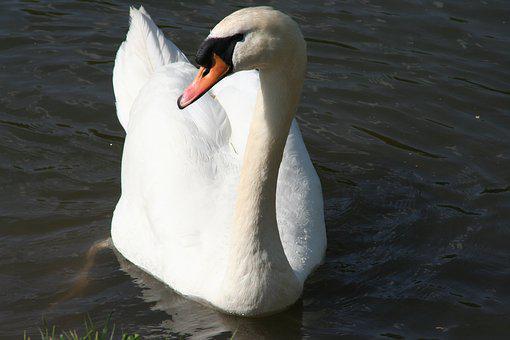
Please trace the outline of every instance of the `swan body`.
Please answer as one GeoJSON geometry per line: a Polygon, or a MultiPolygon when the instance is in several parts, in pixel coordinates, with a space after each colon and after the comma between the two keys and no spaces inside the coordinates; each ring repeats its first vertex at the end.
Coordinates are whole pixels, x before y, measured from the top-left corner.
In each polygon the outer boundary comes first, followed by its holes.
{"type": "Polygon", "coordinates": [[[208,304],[227,313],[250,316],[262,315],[282,310],[295,302],[301,295],[305,279],[323,259],[326,243],[321,186],[306,149],[297,123],[293,118],[299,100],[306,62],[306,47],[298,27],[289,17],[268,7],[247,8],[231,14],[214,28],[197,55],[197,59],[206,60],[210,49],[223,55],[231,64],[230,73],[192,104],[181,110],[182,93],[193,80],[197,70],[174,44],[165,38],[144,8],[130,10],[131,22],[126,39],[118,50],[113,75],[118,118],[126,133],[122,162],[122,194],[114,212],[111,232],[114,245],[124,257],[185,296],[208,304]],[[234,36],[238,40],[230,44],[230,57],[219,49],[234,36]]]}

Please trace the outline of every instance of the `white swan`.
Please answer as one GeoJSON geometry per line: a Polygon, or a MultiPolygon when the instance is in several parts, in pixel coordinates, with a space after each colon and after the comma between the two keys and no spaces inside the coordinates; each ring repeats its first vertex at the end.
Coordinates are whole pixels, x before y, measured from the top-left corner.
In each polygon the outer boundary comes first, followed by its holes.
{"type": "Polygon", "coordinates": [[[300,297],[305,279],[322,260],[326,245],[321,186],[304,144],[297,124],[293,118],[299,101],[306,65],[306,45],[297,24],[285,14],[268,7],[246,8],[229,15],[213,29],[197,53],[197,62],[203,66],[194,80],[197,71],[175,45],[165,38],[144,9],[131,9],[130,29],[116,56],[113,78],[118,117],[127,134],[122,158],[122,194],[114,213],[111,232],[114,245],[129,260],[182,294],[228,313],[250,316],[272,313],[288,307],[300,297]]]}

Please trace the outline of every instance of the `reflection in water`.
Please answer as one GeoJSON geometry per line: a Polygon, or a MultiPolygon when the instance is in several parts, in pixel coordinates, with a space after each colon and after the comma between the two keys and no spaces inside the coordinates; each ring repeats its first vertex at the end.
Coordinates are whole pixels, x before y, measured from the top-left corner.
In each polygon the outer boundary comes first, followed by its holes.
{"type": "Polygon", "coordinates": [[[302,301],[300,300],[291,308],[281,313],[272,316],[261,318],[246,318],[226,315],[206,306],[181,296],[164,284],[131,263],[115,250],[115,254],[122,269],[131,276],[142,289],[142,299],[147,302],[153,303],[153,309],[163,311],[168,314],[168,320],[163,320],[160,326],[171,335],[191,335],[195,338],[206,338],[221,334],[233,336],[237,339],[292,339],[301,337],[302,315],[302,301]]]}

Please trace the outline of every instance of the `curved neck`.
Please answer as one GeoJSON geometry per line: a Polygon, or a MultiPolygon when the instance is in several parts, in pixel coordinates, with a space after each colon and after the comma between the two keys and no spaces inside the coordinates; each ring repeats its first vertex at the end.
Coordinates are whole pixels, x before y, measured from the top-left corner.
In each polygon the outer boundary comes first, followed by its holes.
{"type": "Polygon", "coordinates": [[[276,191],[278,172],[289,130],[299,99],[303,79],[296,79],[296,72],[290,75],[284,70],[274,69],[260,71],[261,88],[258,94],[255,112],[252,119],[245,151],[238,190],[234,219],[236,231],[255,233],[262,240],[266,238],[271,241],[279,241],[278,230],[276,220],[276,191]]]}
{"type": "Polygon", "coordinates": [[[302,283],[296,277],[286,257],[280,238],[276,216],[276,191],[279,169],[290,126],[298,104],[303,82],[307,54],[303,53],[304,58],[287,67],[266,69],[260,71],[261,88],[258,94],[255,112],[252,119],[242,165],[234,215],[234,223],[230,243],[230,250],[225,285],[225,290],[245,291],[230,299],[243,298],[243,302],[260,311],[280,305],[285,307],[294,302],[301,292],[302,283]]]}

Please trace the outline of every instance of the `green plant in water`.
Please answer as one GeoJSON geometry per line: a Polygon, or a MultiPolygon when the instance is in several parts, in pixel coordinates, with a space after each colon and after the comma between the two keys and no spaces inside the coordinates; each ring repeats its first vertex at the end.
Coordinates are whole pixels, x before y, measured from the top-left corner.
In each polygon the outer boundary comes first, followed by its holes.
{"type": "MultiPolygon", "coordinates": [[[[89,315],[85,318],[85,332],[82,336],[75,330],[62,331],[61,333],[57,333],[56,326],[49,326],[46,320],[44,318],[42,328],[39,329],[41,338],[41,340],[111,340],[115,339],[115,324],[111,323],[111,314],[110,314],[102,327],[95,325],[89,315]]],[[[139,334],[123,334],[120,338],[122,340],[142,340],[139,334]]],[[[26,340],[31,340],[31,337],[26,335],[25,331],[23,339],[26,340]]]]}

